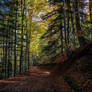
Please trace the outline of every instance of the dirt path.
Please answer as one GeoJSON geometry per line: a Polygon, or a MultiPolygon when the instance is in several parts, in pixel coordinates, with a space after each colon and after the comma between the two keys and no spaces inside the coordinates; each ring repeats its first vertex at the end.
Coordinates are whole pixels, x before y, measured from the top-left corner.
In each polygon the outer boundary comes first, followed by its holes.
{"type": "Polygon", "coordinates": [[[15,78],[9,79],[7,81],[1,80],[0,83],[0,92],[73,92],[66,82],[65,82],[61,76],[58,76],[54,74],[49,73],[51,72],[46,71],[42,71],[37,68],[38,67],[32,67],[34,68],[30,69],[30,71],[25,73],[25,74],[15,78]]]}

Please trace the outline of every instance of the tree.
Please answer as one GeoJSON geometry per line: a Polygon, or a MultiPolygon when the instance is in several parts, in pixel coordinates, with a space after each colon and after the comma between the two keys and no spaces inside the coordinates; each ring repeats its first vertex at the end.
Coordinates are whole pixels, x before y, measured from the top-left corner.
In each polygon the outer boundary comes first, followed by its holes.
{"type": "Polygon", "coordinates": [[[90,16],[90,21],[92,21],[92,0],[89,0],[89,4],[90,16]]]}
{"type": "Polygon", "coordinates": [[[74,4],[75,8],[75,15],[76,25],[78,38],[80,46],[84,46],[86,44],[85,39],[83,36],[83,33],[80,22],[79,9],[79,1],[77,0],[75,0],[74,4]]]}
{"type": "Polygon", "coordinates": [[[66,50],[67,53],[71,51],[69,50],[73,47],[77,47],[87,45],[85,44],[89,42],[86,38],[90,37],[89,36],[89,34],[87,31],[85,34],[85,30],[87,30],[85,25],[86,25],[86,21],[88,21],[87,18],[89,15],[88,16],[88,12],[89,11],[85,12],[85,8],[87,7],[86,0],[79,1],[77,0],[62,0],[64,1],[56,0],[48,0],[49,4],[53,7],[53,10],[52,11],[47,13],[43,18],[43,20],[48,20],[52,21],[48,24],[48,29],[46,33],[41,37],[44,39],[48,39],[48,43],[43,49],[44,52],[49,54],[48,56],[52,56],[51,55],[51,53],[48,52],[53,52],[52,54],[55,54],[56,53],[52,51],[55,51],[55,49],[58,54],[60,52],[59,48],[61,48],[61,52],[63,53],[62,51],[66,50]],[[50,44],[50,43],[54,43],[55,44],[50,44]],[[87,35],[87,36],[84,35],[88,34],[87,35]],[[52,47],[56,46],[55,47],[55,48],[52,47]],[[58,33],[59,31],[59,35],[58,33]],[[59,37],[60,35],[60,39],[59,37]],[[56,49],[57,47],[57,51],[56,49]]]}

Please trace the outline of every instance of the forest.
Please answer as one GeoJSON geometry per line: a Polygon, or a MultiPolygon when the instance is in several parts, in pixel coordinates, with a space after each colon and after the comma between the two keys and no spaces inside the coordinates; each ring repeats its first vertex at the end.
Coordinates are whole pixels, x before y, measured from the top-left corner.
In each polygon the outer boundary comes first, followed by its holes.
{"type": "Polygon", "coordinates": [[[92,0],[0,0],[0,92],[92,92],[92,0]]]}

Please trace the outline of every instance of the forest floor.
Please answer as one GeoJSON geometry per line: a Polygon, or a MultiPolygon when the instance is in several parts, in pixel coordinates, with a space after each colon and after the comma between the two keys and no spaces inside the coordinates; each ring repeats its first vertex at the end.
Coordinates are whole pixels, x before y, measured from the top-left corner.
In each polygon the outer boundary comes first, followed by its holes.
{"type": "Polygon", "coordinates": [[[11,78],[7,80],[1,80],[0,83],[0,92],[74,92],[64,80],[63,77],[55,74],[52,74],[51,72],[44,70],[38,68],[40,67],[32,67],[29,71],[20,76],[13,78],[11,78]]]}

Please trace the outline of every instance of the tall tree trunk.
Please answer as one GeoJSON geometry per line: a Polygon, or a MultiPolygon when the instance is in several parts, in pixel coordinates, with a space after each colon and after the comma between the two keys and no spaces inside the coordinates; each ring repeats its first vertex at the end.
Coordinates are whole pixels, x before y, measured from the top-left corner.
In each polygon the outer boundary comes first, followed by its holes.
{"type": "Polygon", "coordinates": [[[64,28],[65,40],[65,47],[67,50],[68,46],[67,38],[67,34],[66,21],[66,9],[65,4],[65,0],[63,0],[63,5],[64,9],[63,7],[64,13],[64,28]]]}
{"type": "MultiPolygon", "coordinates": [[[[3,58],[2,62],[3,60],[3,65],[2,74],[2,78],[5,78],[5,54],[4,56],[5,52],[5,38],[3,33],[3,47],[2,45],[3,51],[3,58]]],[[[5,15],[4,17],[3,15],[3,25],[4,23],[5,15]]]]}
{"type": "Polygon", "coordinates": [[[61,47],[61,52],[63,55],[63,47],[64,49],[63,42],[63,32],[62,28],[63,30],[62,21],[61,19],[60,28],[60,35],[61,47]]]}
{"type": "MultiPolygon", "coordinates": [[[[8,43],[8,63],[7,72],[7,76],[9,79],[10,73],[10,29],[9,24],[10,26],[10,21],[8,20],[7,28],[8,30],[7,29],[8,33],[8,38],[9,36],[8,43]]],[[[9,16],[10,18],[10,13],[9,16]]]]}
{"type": "MultiPolygon", "coordinates": [[[[14,37],[15,35],[14,41],[15,39],[14,48],[14,78],[16,75],[16,69],[17,63],[16,65],[17,58],[16,53],[16,49],[17,37],[17,32],[16,34],[17,28],[17,23],[18,13],[17,15],[18,9],[16,9],[16,13],[15,26],[15,33],[14,37]]],[[[14,5],[18,7],[18,1],[16,0],[16,5],[14,5]]]]}
{"type": "Polygon", "coordinates": [[[79,0],[74,0],[75,15],[76,25],[77,33],[79,44],[80,46],[84,46],[86,43],[85,42],[85,38],[83,36],[83,32],[81,28],[80,20],[79,11],[79,0]]]}
{"type": "Polygon", "coordinates": [[[90,21],[92,21],[92,0],[89,0],[89,4],[90,16],[90,21]]]}
{"type": "Polygon", "coordinates": [[[67,15],[67,39],[68,45],[69,47],[70,35],[70,30],[71,32],[70,27],[70,12],[71,8],[70,4],[70,0],[66,0],[68,10],[67,15]]]}
{"type": "Polygon", "coordinates": [[[22,23],[21,34],[21,46],[20,59],[20,73],[21,75],[22,71],[23,66],[22,68],[23,60],[23,37],[24,25],[24,11],[23,4],[23,0],[21,0],[21,9],[22,21],[21,19],[22,23]]]}
{"type": "Polygon", "coordinates": [[[76,46],[76,42],[75,31],[75,26],[74,21],[75,17],[74,19],[74,14],[73,3],[70,9],[71,13],[71,27],[72,31],[71,34],[73,37],[72,41],[73,43],[74,48],[76,46]]]}
{"type": "MultiPolygon", "coordinates": [[[[92,0],[89,0],[89,6],[90,18],[91,23],[92,21],[92,0]]],[[[90,39],[92,39],[92,24],[91,27],[91,35],[90,39]]]]}

